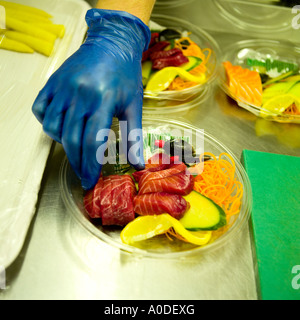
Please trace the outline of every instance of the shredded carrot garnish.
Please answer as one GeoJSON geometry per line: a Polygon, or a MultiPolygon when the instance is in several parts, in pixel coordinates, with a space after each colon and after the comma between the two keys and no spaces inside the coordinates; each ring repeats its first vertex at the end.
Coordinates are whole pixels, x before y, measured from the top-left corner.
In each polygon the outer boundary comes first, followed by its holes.
{"type": "Polygon", "coordinates": [[[284,114],[291,115],[295,115],[299,116],[300,114],[300,110],[297,108],[296,104],[293,104],[292,106],[287,109],[284,113],[284,114]]]}
{"type": "MultiPolygon", "coordinates": [[[[214,155],[210,153],[206,153],[203,155],[208,155],[213,159],[199,164],[193,168],[193,175],[199,167],[199,174],[196,176],[195,181],[194,190],[200,193],[210,199],[223,208],[227,216],[227,219],[239,213],[243,195],[243,187],[242,183],[238,181],[235,174],[236,170],[234,159],[228,153],[222,153],[218,158],[214,155]]],[[[200,159],[204,158],[202,154],[200,159]]]]}
{"type": "Polygon", "coordinates": [[[165,234],[170,241],[173,241],[172,237],[176,238],[181,241],[189,243],[187,242],[190,242],[176,232],[173,228],[170,228],[165,234]]]}
{"type": "Polygon", "coordinates": [[[172,83],[170,85],[167,90],[172,91],[176,90],[174,91],[182,90],[193,87],[198,84],[190,81],[186,81],[179,77],[176,77],[172,83]]]}
{"type": "Polygon", "coordinates": [[[198,76],[197,75],[204,73],[206,73],[207,69],[206,65],[203,63],[202,63],[197,67],[195,68],[190,71],[190,74],[198,76]]]}

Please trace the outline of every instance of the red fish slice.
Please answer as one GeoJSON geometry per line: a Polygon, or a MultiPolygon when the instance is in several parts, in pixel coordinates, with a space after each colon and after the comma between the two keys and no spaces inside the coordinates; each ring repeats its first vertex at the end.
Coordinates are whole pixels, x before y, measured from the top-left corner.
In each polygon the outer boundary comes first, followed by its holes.
{"type": "Polygon", "coordinates": [[[93,190],[89,190],[84,197],[84,206],[89,215],[91,216],[93,211],[93,190]]]}
{"type": "Polygon", "coordinates": [[[96,185],[93,190],[88,191],[85,197],[84,198],[84,203],[86,211],[88,212],[90,217],[93,219],[101,218],[100,198],[102,189],[103,187],[103,178],[101,177],[98,181],[96,185]]]}
{"type": "Polygon", "coordinates": [[[152,194],[139,195],[134,198],[134,210],[137,214],[142,215],[158,215],[162,214],[167,213],[178,220],[182,218],[189,207],[189,205],[185,199],[181,196],[167,193],[150,193],[152,194]]]}
{"type": "Polygon", "coordinates": [[[164,192],[174,194],[183,195],[187,195],[192,192],[194,185],[194,177],[191,175],[184,172],[179,174],[171,176],[166,178],[153,180],[147,180],[141,187],[139,191],[139,195],[153,193],[164,192]]]}
{"type": "Polygon", "coordinates": [[[111,203],[112,203],[112,183],[110,177],[110,176],[103,178],[103,189],[102,187],[100,198],[101,198],[100,203],[101,212],[102,222],[105,221],[110,218],[113,214],[111,203]]]}
{"type": "Polygon", "coordinates": [[[149,59],[149,58],[152,53],[164,50],[170,43],[166,41],[161,41],[157,43],[156,43],[146,51],[143,53],[142,62],[143,62],[149,59]]]}
{"type": "Polygon", "coordinates": [[[139,183],[139,189],[141,189],[144,183],[147,181],[153,180],[166,178],[170,176],[178,174],[187,171],[187,166],[183,163],[179,164],[172,164],[168,169],[156,172],[149,172],[143,175],[140,180],[139,183]]]}
{"type": "Polygon", "coordinates": [[[170,57],[157,59],[153,61],[153,65],[152,66],[153,70],[161,70],[167,67],[178,67],[185,63],[189,63],[189,59],[181,53],[178,54],[178,53],[173,56],[170,57]]]}
{"type": "MultiPolygon", "coordinates": [[[[133,198],[136,194],[136,190],[135,185],[133,180],[130,176],[126,175],[122,176],[114,175],[109,177],[110,182],[111,186],[111,196],[110,211],[106,206],[106,210],[102,212],[102,224],[105,226],[124,226],[135,219],[135,213],[133,207],[133,198]]],[[[106,203],[104,199],[101,199],[101,205],[104,200],[104,207],[106,203]]]]}
{"type": "Polygon", "coordinates": [[[172,49],[167,51],[161,51],[155,52],[150,55],[150,59],[153,61],[157,59],[168,58],[178,54],[183,54],[181,49],[177,48],[172,49]]]}
{"type": "Polygon", "coordinates": [[[146,173],[151,172],[155,172],[164,170],[170,167],[172,162],[170,158],[171,157],[166,154],[162,153],[158,153],[156,154],[150,158],[145,165],[145,169],[141,171],[137,171],[132,174],[136,182],[139,182],[141,177],[146,173]]]}

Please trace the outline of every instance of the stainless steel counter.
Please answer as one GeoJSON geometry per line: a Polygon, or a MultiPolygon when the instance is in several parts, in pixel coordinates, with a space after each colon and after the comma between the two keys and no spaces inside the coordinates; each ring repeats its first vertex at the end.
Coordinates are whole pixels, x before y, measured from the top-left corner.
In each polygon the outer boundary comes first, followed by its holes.
{"type": "MultiPolygon", "coordinates": [[[[180,300],[221,299],[257,299],[253,260],[248,226],[231,242],[222,249],[190,260],[170,261],[164,260],[140,259],[121,252],[96,239],[74,221],[66,211],[60,195],[59,184],[59,169],[65,154],[60,145],[55,145],[52,150],[44,176],[35,218],[32,223],[22,251],[17,260],[6,271],[6,290],[0,291],[0,299],[136,299],[180,300]]],[[[243,149],[247,149],[300,156],[300,127],[296,125],[272,123],[259,119],[247,111],[240,108],[216,87],[207,103],[182,114],[164,116],[188,122],[206,130],[226,145],[240,158],[243,149]]],[[[192,9],[188,7],[169,9],[163,12],[187,19],[203,27],[203,22],[218,42],[221,48],[232,41],[245,39],[245,32],[233,29],[228,31],[228,24],[223,21],[224,29],[222,33],[219,27],[222,23],[215,13],[210,12],[206,1],[195,1],[192,9]],[[209,14],[215,16],[210,22],[209,14]]],[[[293,40],[291,35],[288,40],[293,40]]]]}

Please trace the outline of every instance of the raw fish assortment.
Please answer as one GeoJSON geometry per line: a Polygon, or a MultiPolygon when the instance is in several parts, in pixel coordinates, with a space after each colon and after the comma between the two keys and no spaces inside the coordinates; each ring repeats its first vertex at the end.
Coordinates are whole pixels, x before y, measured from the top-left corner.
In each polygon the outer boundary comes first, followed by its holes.
{"type": "Polygon", "coordinates": [[[212,52],[209,48],[202,49],[190,38],[188,32],[180,32],[174,29],[165,29],[158,32],[153,31],[149,48],[143,55],[142,65],[143,73],[143,83],[146,92],[178,91],[198,85],[203,84],[207,81],[207,64],[210,58],[212,52]]]}
{"type": "Polygon", "coordinates": [[[268,117],[270,116],[288,121],[292,121],[300,119],[300,82],[299,65],[295,62],[282,59],[273,59],[268,56],[266,57],[259,53],[254,51],[250,51],[249,57],[245,59],[244,65],[234,65],[229,61],[223,62],[226,78],[226,86],[227,90],[232,97],[238,101],[258,109],[260,117],[268,117]]]}
{"type": "Polygon", "coordinates": [[[179,140],[169,141],[158,140],[156,145],[160,147],[153,156],[148,159],[144,170],[118,175],[101,176],[97,184],[93,190],[88,191],[84,197],[84,205],[91,219],[95,219],[101,223],[103,227],[108,226],[112,227],[117,226],[122,228],[120,236],[123,243],[135,246],[139,242],[164,234],[170,239],[173,238],[199,246],[205,245],[226,231],[228,219],[240,212],[243,193],[243,186],[235,177],[235,162],[228,154],[222,154],[218,158],[212,154],[200,154],[198,163],[189,165],[179,161],[176,157],[172,156],[174,149],[168,155],[163,148],[164,144],[174,146],[178,143],[192,151],[192,146],[179,140]]]}

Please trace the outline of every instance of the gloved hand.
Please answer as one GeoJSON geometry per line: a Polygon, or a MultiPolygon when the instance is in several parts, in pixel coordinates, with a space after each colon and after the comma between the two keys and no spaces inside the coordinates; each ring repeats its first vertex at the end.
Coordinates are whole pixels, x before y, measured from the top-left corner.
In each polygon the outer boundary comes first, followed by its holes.
{"type": "MultiPolygon", "coordinates": [[[[128,134],[133,129],[142,129],[142,114],[143,92],[141,64],[143,51],[147,50],[151,36],[149,28],[138,18],[126,12],[95,9],[87,11],[86,20],[89,28],[86,41],[75,54],[70,57],[52,76],[38,96],[33,106],[33,113],[42,124],[45,132],[56,141],[62,144],[72,167],[81,181],[83,188],[87,190],[93,188],[98,181],[102,167],[101,162],[96,156],[98,150],[102,149],[106,141],[96,141],[97,132],[102,129],[107,129],[111,127],[113,117],[117,117],[121,121],[127,121],[128,134]]],[[[143,152],[139,154],[131,154],[128,160],[137,170],[144,169],[143,152]]],[[[128,141],[128,150],[129,150],[138,143],[128,141]]],[[[139,146],[142,151],[144,143],[141,139],[139,146]]],[[[127,140],[127,136],[122,138],[127,140]]]]}

